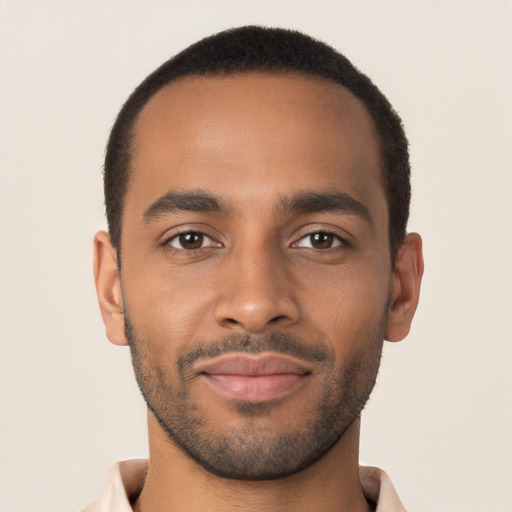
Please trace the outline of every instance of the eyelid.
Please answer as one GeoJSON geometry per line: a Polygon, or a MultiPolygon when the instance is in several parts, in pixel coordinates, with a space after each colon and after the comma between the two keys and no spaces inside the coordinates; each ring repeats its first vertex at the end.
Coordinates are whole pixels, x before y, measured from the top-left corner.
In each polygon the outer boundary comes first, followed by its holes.
{"type": "Polygon", "coordinates": [[[159,245],[179,251],[192,252],[192,250],[187,250],[182,247],[175,247],[170,244],[170,242],[185,234],[192,233],[202,235],[205,239],[209,239],[212,243],[209,244],[200,248],[201,249],[209,247],[223,247],[223,244],[219,241],[217,237],[211,235],[208,229],[187,225],[174,228],[170,230],[163,236],[159,245]],[[171,234],[167,233],[171,232],[171,234]]]}
{"type": "Polygon", "coordinates": [[[349,247],[353,246],[352,236],[347,231],[340,228],[320,226],[314,226],[316,227],[309,226],[305,226],[300,229],[298,234],[291,246],[292,247],[302,247],[297,244],[301,241],[317,233],[323,233],[331,235],[336,238],[337,243],[328,249],[316,249],[325,251],[337,247],[342,246],[349,247]]]}
{"type": "Polygon", "coordinates": [[[173,245],[173,242],[178,240],[179,245],[179,239],[181,235],[188,234],[195,234],[203,236],[203,242],[202,246],[196,249],[202,249],[206,247],[218,246],[214,240],[209,236],[207,234],[196,231],[184,231],[186,232],[179,233],[168,239],[166,244],[174,249],[181,250],[190,251],[195,249],[188,249],[188,250],[183,247],[173,245]],[[208,239],[211,243],[204,244],[208,239]]]}
{"type": "Polygon", "coordinates": [[[323,251],[335,248],[346,244],[345,240],[340,237],[336,234],[325,231],[317,231],[304,236],[300,238],[295,242],[294,247],[303,247],[318,250],[323,250],[323,251]],[[311,245],[299,245],[300,242],[307,240],[312,236],[318,233],[322,233],[333,236],[333,244],[329,247],[324,249],[320,249],[316,248],[311,245]]]}

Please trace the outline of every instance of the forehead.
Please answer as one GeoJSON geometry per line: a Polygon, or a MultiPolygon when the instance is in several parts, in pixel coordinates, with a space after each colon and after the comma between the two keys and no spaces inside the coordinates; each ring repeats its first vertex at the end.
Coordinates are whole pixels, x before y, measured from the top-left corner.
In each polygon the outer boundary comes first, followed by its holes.
{"type": "Polygon", "coordinates": [[[150,99],[136,120],[132,145],[131,172],[125,204],[128,210],[131,200],[149,203],[168,189],[204,189],[240,200],[240,193],[258,201],[302,189],[342,189],[363,200],[372,187],[383,197],[382,177],[378,139],[373,121],[363,104],[342,86],[328,81],[295,74],[272,74],[255,72],[236,75],[182,78],[164,87],[150,99]]]}

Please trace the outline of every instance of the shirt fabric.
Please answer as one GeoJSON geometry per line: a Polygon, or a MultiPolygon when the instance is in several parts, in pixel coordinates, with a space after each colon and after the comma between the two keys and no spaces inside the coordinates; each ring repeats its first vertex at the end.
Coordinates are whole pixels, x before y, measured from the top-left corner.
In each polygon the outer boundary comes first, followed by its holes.
{"type": "MultiPolygon", "coordinates": [[[[144,459],[138,459],[119,462],[112,466],[108,472],[99,497],[81,512],[134,512],[129,502],[134,500],[142,490],[148,469],[148,461],[144,459]]],[[[360,478],[365,497],[376,504],[375,512],[406,512],[388,476],[381,470],[374,467],[360,466],[360,478]]]]}

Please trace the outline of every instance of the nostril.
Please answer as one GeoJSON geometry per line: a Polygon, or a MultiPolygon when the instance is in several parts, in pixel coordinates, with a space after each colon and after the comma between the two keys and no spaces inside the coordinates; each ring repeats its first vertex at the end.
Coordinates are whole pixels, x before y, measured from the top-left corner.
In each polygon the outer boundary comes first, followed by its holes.
{"type": "MultiPolygon", "coordinates": [[[[246,325],[244,323],[233,318],[227,317],[228,318],[224,318],[222,322],[225,326],[229,326],[233,327],[238,326],[242,326],[246,325]]],[[[286,318],[286,316],[284,315],[279,315],[272,318],[268,321],[268,324],[274,324],[279,322],[286,318]]]]}

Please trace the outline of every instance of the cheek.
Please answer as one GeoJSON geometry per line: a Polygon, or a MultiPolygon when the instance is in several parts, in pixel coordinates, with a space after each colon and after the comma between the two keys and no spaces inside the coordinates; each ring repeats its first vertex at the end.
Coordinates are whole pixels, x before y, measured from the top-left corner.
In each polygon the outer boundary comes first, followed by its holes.
{"type": "Polygon", "coordinates": [[[303,287],[304,291],[302,295],[303,310],[308,322],[314,324],[317,330],[323,333],[326,338],[339,347],[341,340],[348,351],[365,340],[371,341],[381,329],[387,307],[389,294],[390,278],[385,270],[379,271],[378,266],[372,272],[367,267],[363,269],[355,265],[344,268],[340,267],[334,272],[330,269],[306,281],[303,287]]]}
{"type": "Polygon", "coordinates": [[[125,285],[125,296],[132,323],[136,326],[139,333],[146,333],[146,337],[159,352],[178,352],[187,343],[201,336],[201,323],[209,314],[213,301],[211,287],[201,280],[191,278],[183,273],[174,276],[169,272],[157,272],[149,270],[144,273],[140,273],[140,279],[133,280],[125,285]]]}

